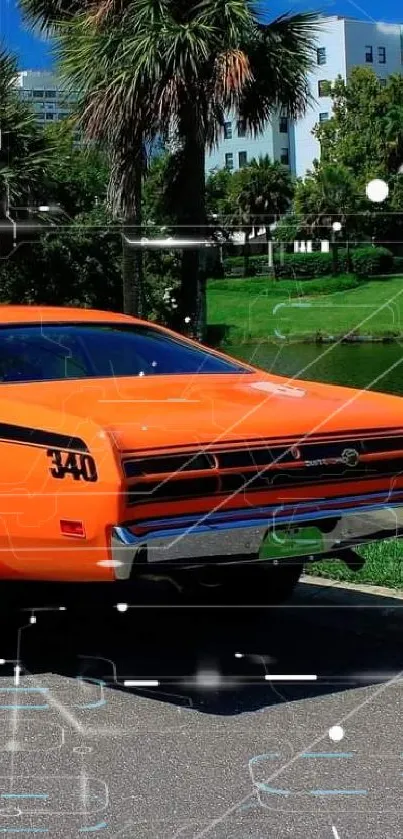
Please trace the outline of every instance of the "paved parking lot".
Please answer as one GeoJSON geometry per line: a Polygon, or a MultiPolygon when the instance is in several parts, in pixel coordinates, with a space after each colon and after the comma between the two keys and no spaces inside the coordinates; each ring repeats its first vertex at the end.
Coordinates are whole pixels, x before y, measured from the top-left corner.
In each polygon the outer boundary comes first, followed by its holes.
{"type": "Polygon", "coordinates": [[[66,611],[35,612],[36,622],[30,624],[31,610],[3,614],[0,643],[0,762],[0,834],[43,833],[52,837],[73,837],[88,833],[124,839],[224,838],[315,837],[397,837],[403,835],[403,657],[402,653],[403,601],[302,583],[289,605],[274,609],[182,608],[168,598],[164,608],[138,604],[121,613],[112,608],[94,609],[89,588],[87,616],[79,621],[66,611]],[[125,687],[126,681],[149,681],[148,685],[125,687]]]}

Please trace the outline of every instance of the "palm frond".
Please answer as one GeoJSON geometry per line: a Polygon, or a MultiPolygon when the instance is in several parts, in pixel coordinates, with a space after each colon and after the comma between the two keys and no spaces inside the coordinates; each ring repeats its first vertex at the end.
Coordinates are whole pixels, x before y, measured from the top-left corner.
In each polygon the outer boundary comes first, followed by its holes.
{"type": "Polygon", "coordinates": [[[40,31],[53,34],[57,31],[59,24],[65,21],[72,21],[75,15],[87,10],[90,4],[90,0],[20,0],[20,7],[23,13],[23,16],[32,26],[40,31]]]}
{"type": "Polygon", "coordinates": [[[252,72],[248,55],[244,51],[237,49],[233,49],[219,54],[216,59],[214,68],[213,79],[214,88],[213,93],[215,100],[225,102],[230,101],[233,96],[237,96],[241,93],[247,83],[253,83],[254,79],[252,72]]]}
{"type": "Polygon", "coordinates": [[[238,103],[238,113],[250,132],[256,136],[261,132],[274,112],[280,109],[290,118],[294,119],[303,116],[313,99],[309,84],[308,77],[314,66],[317,35],[319,31],[319,17],[313,13],[292,15],[283,15],[271,23],[257,26],[254,37],[244,46],[249,58],[254,81],[246,86],[238,103]]]}

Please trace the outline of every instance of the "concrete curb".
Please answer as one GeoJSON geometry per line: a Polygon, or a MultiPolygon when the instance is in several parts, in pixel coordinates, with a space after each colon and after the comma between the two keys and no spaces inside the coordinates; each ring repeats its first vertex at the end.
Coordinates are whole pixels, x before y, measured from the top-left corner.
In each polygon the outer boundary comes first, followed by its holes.
{"type": "Polygon", "coordinates": [[[333,580],[321,577],[308,575],[302,575],[300,579],[300,583],[324,587],[351,591],[371,595],[392,598],[403,601],[403,589],[402,591],[385,587],[369,585],[370,584],[356,584],[337,580],[333,580]]]}

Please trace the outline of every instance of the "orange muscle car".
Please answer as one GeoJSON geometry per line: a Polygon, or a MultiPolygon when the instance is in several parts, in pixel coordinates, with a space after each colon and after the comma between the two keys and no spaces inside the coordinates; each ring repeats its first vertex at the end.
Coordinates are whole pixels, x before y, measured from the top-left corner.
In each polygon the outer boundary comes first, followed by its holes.
{"type": "Polygon", "coordinates": [[[70,582],[135,582],[141,575],[194,573],[197,583],[231,585],[236,578],[246,598],[249,585],[256,588],[259,601],[284,598],[290,593],[307,561],[325,557],[343,558],[353,569],[361,563],[354,546],[403,534],[403,400],[397,397],[304,381],[290,381],[261,371],[158,326],[120,314],[79,309],[5,306],[0,307],[0,452],[1,456],[0,571],[1,579],[70,582]]]}

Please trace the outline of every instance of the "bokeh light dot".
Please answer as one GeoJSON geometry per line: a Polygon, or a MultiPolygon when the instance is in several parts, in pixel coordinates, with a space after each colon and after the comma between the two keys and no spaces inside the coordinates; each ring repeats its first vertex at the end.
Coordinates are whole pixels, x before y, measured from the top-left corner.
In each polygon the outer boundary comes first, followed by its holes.
{"type": "Polygon", "coordinates": [[[380,203],[384,201],[388,196],[389,192],[389,188],[387,184],[384,180],[380,179],[374,179],[367,183],[366,188],[366,194],[369,200],[375,203],[380,203]]]}
{"type": "Polygon", "coordinates": [[[343,728],[339,725],[335,725],[330,728],[328,733],[331,740],[335,742],[338,742],[342,740],[344,736],[344,732],[343,728]]]}

